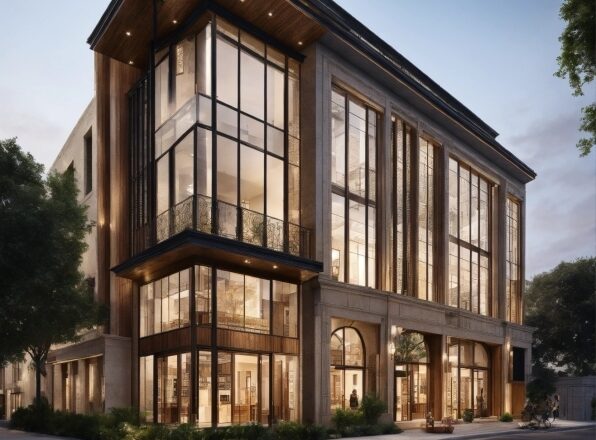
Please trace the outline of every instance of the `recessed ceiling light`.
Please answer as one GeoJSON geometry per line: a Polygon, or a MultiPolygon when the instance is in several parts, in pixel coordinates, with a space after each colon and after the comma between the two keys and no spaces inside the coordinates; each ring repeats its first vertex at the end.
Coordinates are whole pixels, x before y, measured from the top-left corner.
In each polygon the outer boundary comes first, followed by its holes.
{"type": "Polygon", "coordinates": [[[244,261],[245,264],[250,264],[250,260],[246,259],[244,261]]]}
{"type": "Polygon", "coordinates": [[[268,16],[271,17],[273,16],[273,12],[268,12],[268,16]]]}
{"type": "Polygon", "coordinates": [[[177,24],[178,23],[176,19],[172,20],[173,25],[174,24],[177,24]]]}
{"type": "Polygon", "coordinates": [[[279,267],[277,265],[273,265],[273,269],[277,269],[279,267]]]}
{"type": "Polygon", "coordinates": [[[133,60],[129,60],[129,65],[133,65],[134,63],[134,61],[133,60]]]}
{"type": "Polygon", "coordinates": [[[130,36],[129,37],[131,36],[131,32],[129,31],[127,31],[125,32],[126,36],[130,36]]]}
{"type": "Polygon", "coordinates": [[[303,44],[302,40],[301,42],[300,40],[298,43],[299,46],[302,46],[303,44]]]}

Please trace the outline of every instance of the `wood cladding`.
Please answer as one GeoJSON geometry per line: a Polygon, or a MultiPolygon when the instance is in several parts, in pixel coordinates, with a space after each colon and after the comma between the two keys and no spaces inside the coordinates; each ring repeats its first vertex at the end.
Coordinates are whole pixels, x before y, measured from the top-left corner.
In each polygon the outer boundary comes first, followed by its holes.
{"type": "MultiPolygon", "coordinates": [[[[209,8],[222,9],[247,22],[283,45],[295,51],[307,46],[321,37],[326,30],[311,18],[304,14],[286,0],[264,0],[245,2],[230,0],[207,1],[203,0],[169,0],[164,2],[156,1],[157,9],[155,41],[163,40],[180,29],[195,10],[209,8]]],[[[106,23],[99,22],[104,28],[90,39],[91,49],[127,64],[132,61],[135,66],[145,68],[148,64],[149,50],[153,35],[153,9],[152,2],[147,0],[122,0],[118,8],[106,23]]]]}
{"type": "MultiPolygon", "coordinates": [[[[236,331],[227,329],[217,328],[217,348],[230,349],[239,351],[293,354],[299,354],[299,339],[236,331]]],[[[144,356],[157,353],[163,353],[190,350],[191,344],[191,326],[166,332],[144,337],[139,340],[139,355],[144,356]]],[[[196,327],[196,345],[201,346],[211,346],[211,327],[196,327]]]]}
{"type": "Polygon", "coordinates": [[[128,223],[128,192],[121,188],[127,188],[128,182],[128,101],[126,97],[127,92],[138,78],[141,71],[130,66],[96,53],[95,58],[96,95],[97,117],[96,123],[97,143],[97,186],[98,208],[97,241],[97,282],[98,296],[101,302],[109,306],[110,310],[106,329],[107,333],[131,337],[132,307],[132,283],[128,280],[120,279],[110,272],[111,267],[128,257],[129,228],[128,223]]]}

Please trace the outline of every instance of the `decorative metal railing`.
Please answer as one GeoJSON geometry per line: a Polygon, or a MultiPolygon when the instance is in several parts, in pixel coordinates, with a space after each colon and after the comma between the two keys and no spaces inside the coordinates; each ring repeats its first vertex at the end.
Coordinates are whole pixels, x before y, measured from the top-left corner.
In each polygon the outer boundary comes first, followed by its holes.
{"type": "Polygon", "coordinates": [[[158,243],[185,230],[193,230],[213,234],[282,252],[303,257],[310,258],[310,231],[298,225],[265,215],[255,211],[220,201],[201,195],[195,195],[189,197],[166,211],[158,215],[155,221],[155,235],[153,241],[148,233],[143,234],[148,246],[154,243],[158,243]]]}

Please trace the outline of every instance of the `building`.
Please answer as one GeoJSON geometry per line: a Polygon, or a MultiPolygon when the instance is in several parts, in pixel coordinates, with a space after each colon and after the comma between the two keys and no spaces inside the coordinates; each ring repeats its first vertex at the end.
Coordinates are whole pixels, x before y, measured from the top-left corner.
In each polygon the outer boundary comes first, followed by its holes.
{"type": "Polygon", "coordinates": [[[350,407],[350,395],[377,394],[389,404],[387,417],[399,422],[423,418],[431,410],[435,418],[459,418],[466,407],[481,416],[520,412],[530,366],[532,329],[523,324],[525,186],[536,174],[501,145],[494,130],[363,25],[330,0],[169,0],[163,1],[113,0],[88,40],[95,54],[94,188],[97,206],[95,286],[98,300],[110,305],[110,321],[89,340],[55,350],[52,357],[53,405],[78,411],[84,408],[69,406],[69,395],[101,396],[102,407],[137,405],[147,421],[166,423],[189,422],[204,426],[295,420],[329,423],[334,408],[350,407]]]}

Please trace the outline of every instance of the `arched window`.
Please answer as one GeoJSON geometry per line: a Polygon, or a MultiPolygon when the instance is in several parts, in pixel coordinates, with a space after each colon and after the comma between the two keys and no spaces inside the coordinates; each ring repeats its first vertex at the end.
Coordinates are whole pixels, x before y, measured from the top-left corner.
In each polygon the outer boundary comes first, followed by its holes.
{"type": "Polygon", "coordinates": [[[358,407],[364,392],[365,348],[361,335],[354,327],[341,327],[332,333],[330,341],[330,362],[331,366],[330,379],[330,403],[331,409],[342,408],[358,407]],[[352,398],[356,395],[356,399],[352,398]]]}

